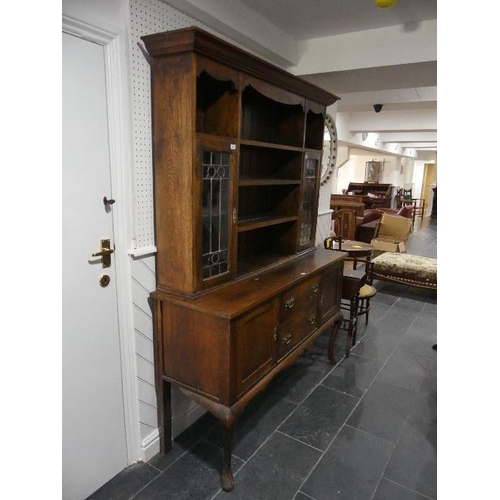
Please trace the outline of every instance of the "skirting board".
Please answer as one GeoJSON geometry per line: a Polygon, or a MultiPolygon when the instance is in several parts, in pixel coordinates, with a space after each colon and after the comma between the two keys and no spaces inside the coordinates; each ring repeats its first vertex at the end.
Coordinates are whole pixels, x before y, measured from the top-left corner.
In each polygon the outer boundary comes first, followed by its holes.
{"type": "MultiPolygon", "coordinates": [[[[204,414],[206,413],[206,409],[200,405],[196,405],[186,414],[173,418],[172,423],[172,438],[174,439],[197,420],[204,414]]],[[[143,460],[147,462],[160,452],[159,431],[155,430],[141,441],[141,449],[143,460]]]]}

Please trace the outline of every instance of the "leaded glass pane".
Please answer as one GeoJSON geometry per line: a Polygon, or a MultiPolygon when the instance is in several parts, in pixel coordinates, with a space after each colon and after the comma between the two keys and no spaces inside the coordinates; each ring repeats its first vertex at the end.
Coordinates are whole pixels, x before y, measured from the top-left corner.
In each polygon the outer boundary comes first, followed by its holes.
{"type": "Polygon", "coordinates": [[[202,157],[202,277],[205,279],[219,275],[228,271],[229,214],[230,154],[225,152],[204,151],[202,157]]]}
{"type": "Polygon", "coordinates": [[[300,245],[309,244],[312,240],[314,235],[312,233],[313,226],[312,222],[315,215],[313,212],[315,203],[315,195],[316,181],[318,173],[318,160],[305,157],[304,167],[305,165],[305,172],[301,204],[300,227],[300,232],[299,239],[300,245]]]}

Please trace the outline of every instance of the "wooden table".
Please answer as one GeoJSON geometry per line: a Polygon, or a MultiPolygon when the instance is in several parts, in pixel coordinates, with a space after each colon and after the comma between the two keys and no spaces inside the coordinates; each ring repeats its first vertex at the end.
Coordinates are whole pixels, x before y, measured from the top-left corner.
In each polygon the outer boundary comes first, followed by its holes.
{"type": "Polygon", "coordinates": [[[328,242],[328,244],[325,239],[325,248],[336,251],[342,251],[347,253],[353,260],[353,269],[356,270],[357,264],[357,259],[360,258],[365,257],[370,260],[372,253],[374,249],[372,245],[361,241],[349,240],[342,240],[339,246],[339,242],[332,238],[327,238],[328,242]]]}
{"type": "Polygon", "coordinates": [[[334,212],[341,209],[351,209],[354,213],[356,217],[363,217],[364,213],[365,207],[364,203],[360,202],[352,201],[345,200],[331,199],[330,203],[330,207],[334,212]]]}

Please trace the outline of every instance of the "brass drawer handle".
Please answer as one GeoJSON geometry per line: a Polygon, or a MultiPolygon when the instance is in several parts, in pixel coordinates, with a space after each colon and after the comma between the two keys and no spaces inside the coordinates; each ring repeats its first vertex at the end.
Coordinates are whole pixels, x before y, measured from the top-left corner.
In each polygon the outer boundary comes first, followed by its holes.
{"type": "Polygon", "coordinates": [[[292,298],[285,302],[285,308],[288,309],[292,309],[294,305],[295,300],[292,296],[292,298]]]}
{"type": "Polygon", "coordinates": [[[292,336],[292,333],[289,333],[282,338],[282,343],[283,345],[287,345],[290,344],[292,336]]]}
{"type": "Polygon", "coordinates": [[[317,293],[318,289],[319,289],[319,285],[317,284],[316,284],[312,286],[311,289],[313,293],[317,293]]]}
{"type": "Polygon", "coordinates": [[[308,318],[308,322],[312,325],[315,323],[316,319],[316,317],[314,316],[310,316],[312,317],[308,318]]]}

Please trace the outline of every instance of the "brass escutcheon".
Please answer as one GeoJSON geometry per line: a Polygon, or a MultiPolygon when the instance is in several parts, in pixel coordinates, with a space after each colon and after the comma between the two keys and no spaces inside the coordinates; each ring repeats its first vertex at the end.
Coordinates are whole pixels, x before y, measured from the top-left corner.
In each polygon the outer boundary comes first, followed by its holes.
{"type": "Polygon", "coordinates": [[[104,274],[99,277],[99,282],[100,286],[104,288],[108,286],[110,282],[110,277],[111,276],[104,274]]]}

